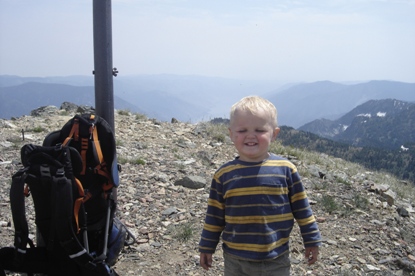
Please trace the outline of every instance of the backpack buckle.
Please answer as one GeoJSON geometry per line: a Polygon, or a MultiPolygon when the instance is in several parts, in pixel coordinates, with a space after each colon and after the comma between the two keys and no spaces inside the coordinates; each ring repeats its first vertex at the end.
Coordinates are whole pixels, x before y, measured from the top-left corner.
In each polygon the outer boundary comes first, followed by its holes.
{"type": "Polygon", "coordinates": [[[40,165],[40,175],[42,179],[46,179],[51,177],[50,168],[48,164],[44,164],[40,165]]]}
{"type": "Polygon", "coordinates": [[[65,174],[65,172],[63,168],[58,168],[56,172],[56,176],[59,177],[63,177],[65,174]]]}
{"type": "Polygon", "coordinates": [[[63,143],[60,143],[56,144],[54,148],[55,148],[55,151],[59,151],[62,150],[63,145],[61,144],[63,143]]]}

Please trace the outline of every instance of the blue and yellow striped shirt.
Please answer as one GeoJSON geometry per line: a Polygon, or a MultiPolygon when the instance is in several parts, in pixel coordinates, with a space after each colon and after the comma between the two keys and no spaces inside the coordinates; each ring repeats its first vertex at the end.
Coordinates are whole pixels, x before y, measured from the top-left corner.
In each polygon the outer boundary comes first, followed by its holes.
{"type": "Polygon", "coordinates": [[[262,162],[254,163],[246,162],[236,159],[221,166],[216,172],[212,181],[206,216],[198,251],[206,253],[214,253],[222,233],[223,248],[225,252],[238,258],[250,260],[262,260],[273,259],[288,251],[289,247],[289,236],[295,220],[299,224],[305,247],[318,246],[322,242],[319,230],[311,209],[299,175],[295,166],[289,161],[278,156],[272,154],[269,158],[262,162]]]}

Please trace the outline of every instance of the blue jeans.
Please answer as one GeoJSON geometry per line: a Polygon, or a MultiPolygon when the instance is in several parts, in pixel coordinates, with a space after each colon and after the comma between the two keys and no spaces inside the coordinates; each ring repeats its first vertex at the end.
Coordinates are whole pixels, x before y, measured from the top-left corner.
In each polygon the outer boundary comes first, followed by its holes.
{"type": "Polygon", "coordinates": [[[291,266],[289,258],[289,253],[287,252],[275,259],[263,261],[250,261],[237,259],[233,257],[226,253],[224,253],[224,276],[278,276],[289,276],[291,266]]]}

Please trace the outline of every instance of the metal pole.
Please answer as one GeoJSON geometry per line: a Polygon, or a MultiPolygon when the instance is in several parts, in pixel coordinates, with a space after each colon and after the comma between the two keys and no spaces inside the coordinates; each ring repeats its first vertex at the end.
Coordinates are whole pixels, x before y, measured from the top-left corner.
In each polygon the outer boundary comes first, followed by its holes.
{"type": "Polygon", "coordinates": [[[94,48],[94,64],[95,86],[95,103],[96,113],[107,121],[115,133],[114,120],[114,103],[113,80],[113,75],[116,76],[116,68],[113,69],[112,58],[112,31],[111,8],[111,0],[93,0],[93,26],[94,48]]]}
{"type": "MultiPolygon", "coordinates": [[[[115,135],[114,110],[114,101],[113,80],[113,76],[116,76],[118,72],[113,66],[112,59],[112,29],[111,6],[111,0],[93,0],[93,30],[94,52],[95,97],[95,103],[96,113],[108,122],[115,135]]],[[[114,199],[115,209],[117,202],[117,188],[114,187],[112,191],[112,198],[114,199]]]]}

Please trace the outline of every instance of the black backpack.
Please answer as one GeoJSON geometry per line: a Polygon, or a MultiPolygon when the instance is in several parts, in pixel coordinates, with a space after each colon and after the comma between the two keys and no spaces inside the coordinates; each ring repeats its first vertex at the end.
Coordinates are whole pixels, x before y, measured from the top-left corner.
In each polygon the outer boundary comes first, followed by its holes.
{"type": "Polygon", "coordinates": [[[135,239],[122,223],[115,217],[116,205],[116,188],[119,184],[120,167],[117,163],[115,139],[112,129],[103,118],[92,114],[77,115],[66,123],[62,128],[47,135],[42,146],[30,144],[24,145],[21,150],[21,159],[23,167],[13,175],[10,196],[12,214],[15,231],[14,247],[7,247],[0,249],[0,276],[6,270],[31,274],[42,273],[49,275],[117,275],[112,268],[125,244],[131,244],[135,239]],[[36,247],[29,237],[29,230],[25,213],[25,197],[31,195],[34,200],[37,242],[36,247]]]}

